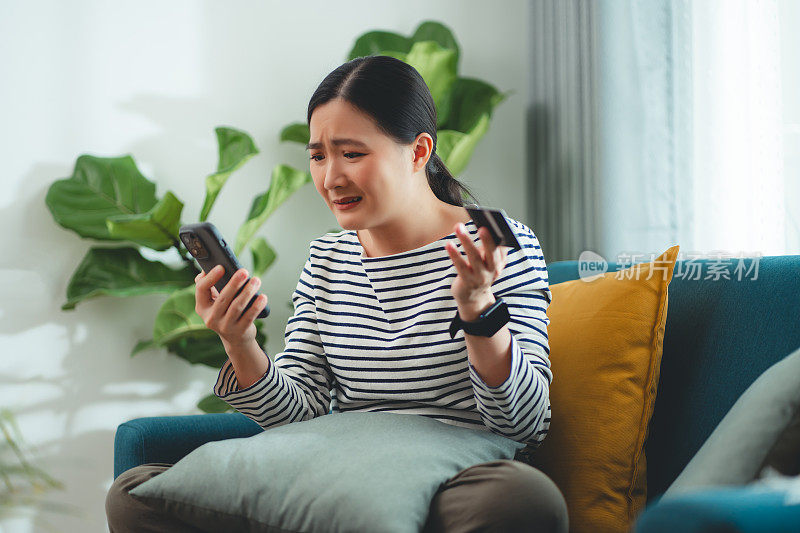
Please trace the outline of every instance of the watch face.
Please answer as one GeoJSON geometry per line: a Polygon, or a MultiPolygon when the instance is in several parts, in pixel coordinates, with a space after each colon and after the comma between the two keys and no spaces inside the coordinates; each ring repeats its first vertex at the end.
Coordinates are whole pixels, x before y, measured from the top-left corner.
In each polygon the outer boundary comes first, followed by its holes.
{"type": "Polygon", "coordinates": [[[453,339],[458,330],[462,329],[467,333],[471,335],[491,337],[510,320],[510,316],[506,302],[498,298],[496,302],[480,315],[476,321],[468,322],[462,321],[457,311],[451,322],[449,331],[453,339]]]}
{"type": "Polygon", "coordinates": [[[474,335],[491,337],[509,321],[510,317],[506,303],[499,298],[478,320],[470,323],[464,323],[463,328],[465,332],[474,335]]]}
{"type": "Polygon", "coordinates": [[[494,312],[502,305],[505,303],[501,299],[497,299],[495,303],[494,303],[482,313],[481,314],[479,318],[484,318],[489,316],[494,312]]]}

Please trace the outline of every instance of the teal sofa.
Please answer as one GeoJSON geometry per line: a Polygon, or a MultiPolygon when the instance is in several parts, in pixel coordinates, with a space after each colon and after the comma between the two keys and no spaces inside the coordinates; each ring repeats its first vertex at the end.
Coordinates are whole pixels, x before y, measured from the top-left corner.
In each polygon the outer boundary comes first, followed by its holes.
{"type": "MultiPolygon", "coordinates": [[[[774,522],[786,523],[787,531],[800,531],[800,521],[777,514],[776,504],[730,493],[721,498],[716,494],[698,494],[690,513],[673,512],[660,498],[744,391],[762,372],[800,346],[800,255],[746,258],[743,265],[750,271],[736,270],[737,258],[721,262],[715,259],[683,260],[676,262],[675,274],[670,285],[663,355],[657,397],[646,443],[648,496],[646,508],[635,524],[636,533],[651,533],[663,531],[780,531],[774,522]],[[744,502],[775,520],[736,522],[735,515],[741,515],[744,502]]],[[[119,425],[115,437],[114,478],[128,469],[147,462],[174,463],[199,446],[210,441],[251,436],[264,430],[241,413],[136,418],[119,425]]],[[[560,261],[548,265],[549,282],[554,284],[579,278],[578,261],[560,261]]],[[[607,271],[616,271],[621,265],[609,262],[607,271]]]]}

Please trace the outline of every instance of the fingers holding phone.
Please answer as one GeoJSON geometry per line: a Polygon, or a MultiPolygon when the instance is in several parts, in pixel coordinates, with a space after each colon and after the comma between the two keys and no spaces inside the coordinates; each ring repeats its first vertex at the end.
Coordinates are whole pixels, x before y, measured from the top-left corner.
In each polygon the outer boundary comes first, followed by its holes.
{"type": "Polygon", "coordinates": [[[234,276],[236,289],[231,288],[228,292],[228,285],[233,285],[229,282],[225,287],[216,300],[215,303],[222,299],[221,306],[227,304],[228,308],[224,318],[233,324],[243,320],[245,312],[251,310],[253,305],[259,305],[267,300],[263,294],[261,299],[255,298],[258,290],[261,284],[261,280],[256,277],[248,277],[248,272],[244,269],[239,269],[234,276]]]}
{"type": "Polygon", "coordinates": [[[254,321],[266,305],[268,298],[264,294],[254,297],[260,285],[260,279],[256,277],[249,278],[246,269],[239,269],[220,292],[214,286],[224,275],[224,268],[218,265],[207,274],[201,273],[196,277],[196,311],[208,328],[214,330],[229,345],[245,344],[255,338],[256,332],[254,321]]]}
{"type": "Polygon", "coordinates": [[[217,228],[209,222],[182,225],[179,231],[179,238],[188,251],[197,262],[203,272],[196,277],[196,311],[208,328],[218,333],[226,347],[250,344],[255,340],[257,329],[254,324],[255,318],[266,318],[270,312],[266,296],[256,293],[261,280],[250,278],[217,228]]]}
{"type": "MultiPolygon", "coordinates": [[[[230,281],[233,274],[243,269],[235,254],[217,228],[209,222],[182,225],[179,231],[179,238],[189,252],[197,262],[204,273],[210,274],[216,266],[222,267],[221,275],[214,278],[213,286],[216,292],[212,288],[210,300],[215,300],[230,281]]],[[[265,305],[256,318],[266,318],[270,312],[269,306],[265,305]]],[[[256,295],[250,300],[254,303],[256,295]]]]}
{"type": "Polygon", "coordinates": [[[204,307],[212,305],[215,299],[219,296],[219,292],[214,285],[222,275],[224,270],[221,266],[207,274],[202,271],[195,277],[196,291],[195,289],[196,303],[196,312],[200,313],[201,306],[204,307]]]}

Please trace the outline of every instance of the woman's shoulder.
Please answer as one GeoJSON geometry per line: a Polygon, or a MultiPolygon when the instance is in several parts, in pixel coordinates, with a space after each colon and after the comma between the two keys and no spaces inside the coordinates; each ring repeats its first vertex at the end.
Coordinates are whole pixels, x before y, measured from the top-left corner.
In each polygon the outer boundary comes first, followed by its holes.
{"type": "Polygon", "coordinates": [[[521,251],[526,255],[531,256],[542,256],[541,250],[541,246],[538,239],[532,229],[522,222],[506,215],[505,216],[507,222],[517,238],[521,246],[523,247],[521,251]]]}
{"type": "Polygon", "coordinates": [[[360,243],[354,231],[350,230],[342,230],[338,231],[332,231],[312,240],[309,244],[309,253],[311,259],[331,258],[334,257],[342,259],[352,256],[358,257],[360,254],[359,247],[360,243]]]}
{"type": "Polygon", "coordinates": [[[506,214],[505,217],[509,225],[517,236],[522,236],[535,237],[534,232],[526,225],[522,222],[511,217],[506,214]]]}
{"type": "Polygon", "coordinates": [[[507,260],[507,265],[503,272],[503,278],[517,287],[519,276],[525,276],[529,281],[525,288],[540,290],[548,303],[552,298],[549,287],[549,279],[546,262],[538,239],[531,228],[525,224],[506,215],[506,219],[520,244],[522,249],[509,249],[507,260]]]}
{"type": "Polygon", "coordinates": [[[343,240],[348,241],[346,240],[352,241],[354,237],[354,232],[351,230],[333,230],[328,232],[314,240],[314,242],[318,241],[327,242],[339,242],[343,240]]]}

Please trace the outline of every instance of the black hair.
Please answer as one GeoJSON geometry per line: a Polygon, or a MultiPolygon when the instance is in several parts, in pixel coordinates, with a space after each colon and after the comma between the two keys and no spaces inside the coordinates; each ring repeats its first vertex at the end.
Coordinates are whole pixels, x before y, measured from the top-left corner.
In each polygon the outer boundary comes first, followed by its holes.
{"type": "Polygon", "coordinates": [[[327,75],[314,92],[308,105],[307,120],[309,126],[312,114],[316,107],[337,98],[341,98],[371,117],[381,131],[401,144],[411,144],[422,131],[430,134],[433,140],[433,149],[425,169],[429,186],[437,198],[449,204],[464,207],[464,193],[479,204],[470,189],[454,178],[437,153],[437,111],[427,84],[416,69],[403,61],[390,56],[376,55],[355,58],[341,65],[327,75]]]}

